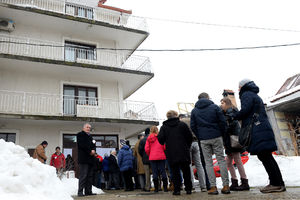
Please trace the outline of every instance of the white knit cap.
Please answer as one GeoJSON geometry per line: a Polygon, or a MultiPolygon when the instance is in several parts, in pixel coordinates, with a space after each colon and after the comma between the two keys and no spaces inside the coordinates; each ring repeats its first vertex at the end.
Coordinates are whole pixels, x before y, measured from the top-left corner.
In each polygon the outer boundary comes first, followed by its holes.
{"type": "Polygon", "coordinates": [[[242,87],[246,84],[250,82],[251,82],[251,80],[246,78],[242,80],[239,82],[239,87],[242,87]]]}

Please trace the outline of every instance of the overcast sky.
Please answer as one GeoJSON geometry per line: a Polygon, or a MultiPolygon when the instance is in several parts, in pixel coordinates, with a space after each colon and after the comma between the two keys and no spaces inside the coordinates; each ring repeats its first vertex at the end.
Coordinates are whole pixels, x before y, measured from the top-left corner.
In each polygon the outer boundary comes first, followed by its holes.
{"type": "MultiPolygon", "coordinates": [[[[300,14],[299,10],[300,4],[299,0],[250,0],[246,1],[236,0],[205,0],[187,0],[183,1],[173,0],[152,1],[148,0],[108,0],[106,4],[132,10],[134,15],[147,17],[230,25],[249,26],[279,29],[296,30],[295,32],[289,31],[272,31],[252,29],[230,28],[226,27],[179,23],[147,19],[151,36],[139,47],[145,49],[174,49],[193,48],[197,49],[210,48],[236,47],[270,45],[300,42],[300,14]]],[[[223,89],[234,89],[238,102],[238,82],[244,78],[249,78],[255,81],[260,88],[260,95],[264,100],[274,95],[287,78],[300,72],[300,46],[278,48],[232,51],[179,52],[137,52],[150,57],[155,77],[128,99],[155,102],[160,118],[165,119],[165,113],[170,109],[177,109],[177,102],[196,102],[198,94],[205,91],[210,94],[213,101],[218,104],[222,96],[223,89]]]]}

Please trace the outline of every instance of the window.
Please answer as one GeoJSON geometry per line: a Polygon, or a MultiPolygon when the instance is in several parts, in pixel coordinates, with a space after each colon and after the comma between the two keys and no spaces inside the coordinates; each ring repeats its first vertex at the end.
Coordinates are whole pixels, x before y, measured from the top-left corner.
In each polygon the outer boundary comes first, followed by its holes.
{"type": "Polygon", "coordinates": [[[15,143],[16,141],[16,133],[0,133],[0,139],[2,139],[6,141],[7,142],[11,142],[15,143]]]}
{"type": "Polygon", "coordinates": [[[76,113],[76,106],[79,105],[85,105],[96,106],[98,105],[97,100],[97,88],[91,87],[78,86],[64,85],[63,94],[64,114],[75,115],[76,113]]]}
{"type": "Polygon", "coordinates": [[[92,16],[94,16],[93,12],[93,8],[86,7],[79,5],[67,3],[66,4],[65,10],[66,14],[67,14],[80,17],[89,19],[93,19],[94,17],[92,16]]]}
{"type": "Polygon", "coordinates": [[[96,60],[96,45],[90,45],[73,42],[67,41],[65,41],[65,60],[68,61],[75,62],[79,60],[77,59],[88,60],[92,60],[90,61],[96,60]]]}

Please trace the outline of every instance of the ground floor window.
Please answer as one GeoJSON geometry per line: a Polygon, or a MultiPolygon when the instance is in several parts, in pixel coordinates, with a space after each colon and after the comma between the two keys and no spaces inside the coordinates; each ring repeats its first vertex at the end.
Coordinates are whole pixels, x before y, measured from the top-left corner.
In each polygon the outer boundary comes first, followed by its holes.
{"type": "Polygon", "coordinates": [[[16,141],[16,133],[1,133],[0,131],[0,139],[2,139],[6,141],[7,142],[11,142],[15,143],[16,141]]]}

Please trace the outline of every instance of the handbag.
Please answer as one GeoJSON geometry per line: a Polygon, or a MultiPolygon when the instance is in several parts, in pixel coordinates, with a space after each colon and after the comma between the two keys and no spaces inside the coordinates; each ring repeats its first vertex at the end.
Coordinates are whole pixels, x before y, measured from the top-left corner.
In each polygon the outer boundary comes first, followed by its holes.
{"type": "Polygon", "coordinates": [[[239,139],[239,135],[230,135],[230,143],[232,148],[240,149],[244,147],[240,144],[239,139]]]}
{"type": "Polygon", "coordinates": [[[243,147],[245,147],[247,149],[251,142],[251,135],[253,127],[254,120],[250,120],[252,121],[245,127],[241,128],[241,129],[238,140],[239,140],[239,144],[243,147]]]}

